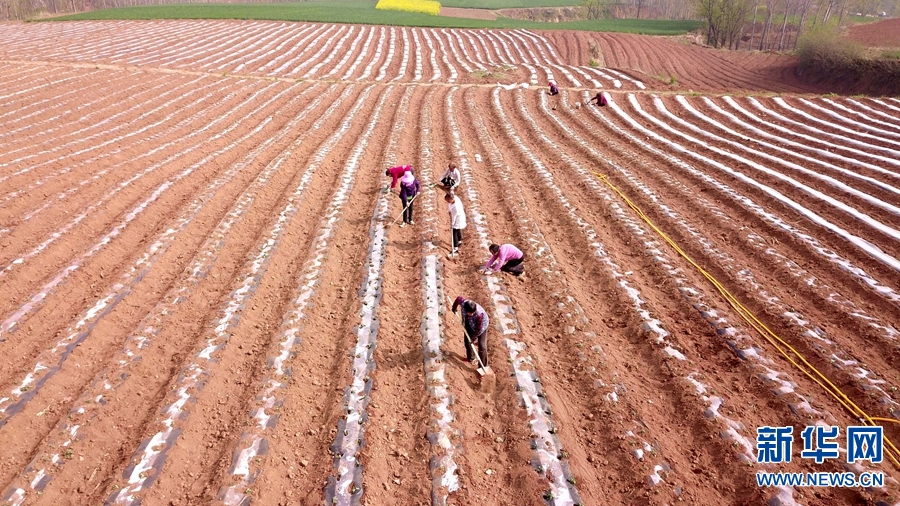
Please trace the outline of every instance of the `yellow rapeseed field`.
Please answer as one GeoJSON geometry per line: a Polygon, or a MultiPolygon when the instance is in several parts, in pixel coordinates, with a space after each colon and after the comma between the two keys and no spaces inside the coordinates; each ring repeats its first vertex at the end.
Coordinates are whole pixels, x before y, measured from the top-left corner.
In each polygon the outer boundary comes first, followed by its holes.
{"type": "Polygon", "coordinates": [[[438,15],[440,10],[441,5],[438,1],[430,0],[379,0],[376,5],[376,9],[424,13],[432,15],[438,15]]]}

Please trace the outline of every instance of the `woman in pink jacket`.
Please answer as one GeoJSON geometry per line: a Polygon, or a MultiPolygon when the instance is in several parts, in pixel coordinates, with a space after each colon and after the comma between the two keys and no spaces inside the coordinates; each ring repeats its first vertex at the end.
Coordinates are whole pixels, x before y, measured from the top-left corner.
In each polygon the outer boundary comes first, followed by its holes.
{"type": "Polygon", "coordinates": [[[502,244],[504,245],[491,244],[488,249],[492,254],[492,256],[484,267],[484,273],[490,273],[499,270],[510,273],[516,276],[521,276],[524,272],[524,267],[522,263],[525,257],[523,252],[511,244],[502,244]]]}

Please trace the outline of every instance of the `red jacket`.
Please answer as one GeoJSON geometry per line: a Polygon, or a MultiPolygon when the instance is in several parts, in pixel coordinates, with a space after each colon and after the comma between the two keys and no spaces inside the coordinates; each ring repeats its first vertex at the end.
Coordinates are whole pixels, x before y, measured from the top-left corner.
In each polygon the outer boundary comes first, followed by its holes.
{"type": "Polygon", "coordinates": [[[398,180],[404,173],[408,171],[412,171],[412,167],[408,165],[400,165],[388,169],[388,171],[392,177],[392,182],[390,188],[394,188],[398,180]]]}

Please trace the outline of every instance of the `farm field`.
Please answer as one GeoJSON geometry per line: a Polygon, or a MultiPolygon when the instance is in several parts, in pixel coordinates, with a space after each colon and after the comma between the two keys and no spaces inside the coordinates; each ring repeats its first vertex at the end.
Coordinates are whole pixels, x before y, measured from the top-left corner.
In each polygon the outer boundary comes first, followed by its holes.
{"type": "MultiPolygon", "coordinates": [[[[445,5],[439,16],[420,13],[375,9],[375,3],[365,0],[312,0],[309,1],[260,4],[180,4],[148,5],[86,11],[54,18],[54,21],[188,19],[201,20],[222,19],[257,20],[379,25],[443,28],[507,29],[544,29],[548,25],[542,22],[504,17],[500,11],[490,10],[486,2],[480,2],[480,9],[464,9],[457,5],[445,5]]],[[[635,33],[654,35],[681,35],[698,28],[699,22],[687,20],[619,19],[567,21],[553,24],[554,29],[562,29],[635,33]]],[[[499,0],[497,8],[509,2],[499,0]]]]}
{"type": "Polygon", "coordinates": [[[4,504],[590,505],[595,504],[900,504],[896,450],[887,445],[882,465],[799,459],[800,431],[809,424],[856,425],[861,417],[881,418],[887,440],[900,442],[900,349],[900,99],[820,96],[790,76],[790,59],[769,55],[732,55],[638,35],[508,30],[433,29],[256,21],[95,21],[0,25],[0,449],[0,500],[4,504]],[[411,164],[424,185],[436,179],[451,160],[460,166],[467,221],[460,257],[448,258],[449,218],[441,193],[429,188],[416,201],[414,226],[401,228],[393,223],[401,208],[383,172],[395,164],[411,164]],[[491,315],[488,348],[497,383],[485,389],[465,359],[460,326],[446,304],[460,293],[481,303],[491,315]],[[879,488],[760,488],[756,471],[886,473],[879,488]],[[725,301],[707,278],[665,243],[614,188],[807,362],[796,366],[725,301]],[[789,464],[757,464],[756,427],[794,426],[795,456],[789,464]],[[526,279],[480,274],[490,242],[515,243],[526,253],[526,279]],[[604,66],[587,66],[588,36],[602,47],[604,66]],[[599,90],[607,93],[609,107],[584,105],[599,90]],[[679,78],[676,90],[655,77],[670,71],[679,78]],[[545,94],[548,79],[560,83],[560,96],[545,94]],[[831,395],[819,372],[847,397],[831,395]]]}

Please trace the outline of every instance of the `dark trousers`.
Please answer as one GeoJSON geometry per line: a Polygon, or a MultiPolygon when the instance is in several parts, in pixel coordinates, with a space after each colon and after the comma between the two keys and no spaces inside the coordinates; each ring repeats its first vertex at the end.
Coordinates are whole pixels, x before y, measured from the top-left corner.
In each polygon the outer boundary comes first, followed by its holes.
{"type": "Polygon", "coordinates": [[[403,219],[404,223],[411,223],[413,220],[413,206],[412,202],[414,197],[412,197],[408,200],[402,198],[401,201],[404,208],[403,215],[403,219]]]}
{"type": "Polygon", "coordinates": [[[458,248],[460,244],[461,240],[461,229],[452,228],[452,247],[454,250],[458,248]]]}
{"type": "Polygon", "coordinates": [[[524,271],[524,267],[522,264],[525,258],[524,252],[522,257],[518,259],[508,261],[501,267],[501,271],[510,273],[517,276],[521,275],[524,271]]]}
{"type": "MultiPolygon", "coordinates": [[[[475,338],[477,345],[479,358],[481,359],[481,363],[486,367],[488,366],[488,360],[486,344],[486,337],[487,329],[475,338]]],[[[466,356],[468,361],[474,361],[475,359],[468,335],[475,334],[467,328],[468,334],[464,336],[464,342],[466,350],[466,356]]]]}

